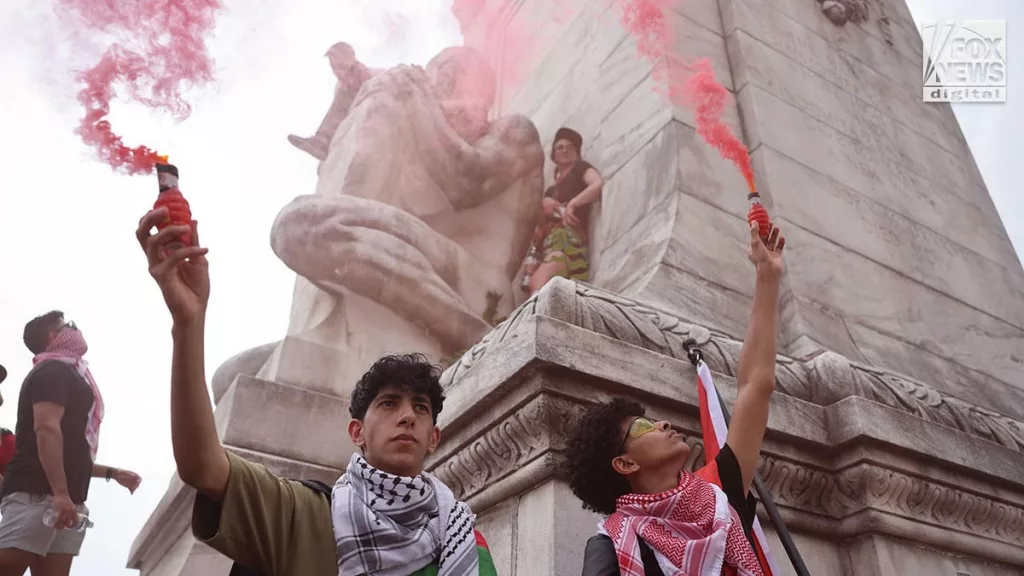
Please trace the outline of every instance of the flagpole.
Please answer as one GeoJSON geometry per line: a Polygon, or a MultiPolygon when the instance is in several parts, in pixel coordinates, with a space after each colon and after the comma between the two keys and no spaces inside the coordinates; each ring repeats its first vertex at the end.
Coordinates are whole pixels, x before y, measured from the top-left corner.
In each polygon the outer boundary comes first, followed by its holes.
{"type": "MultiPolygon", "coordinates": [[[[799,576],[811,576],[775,504],[770,492],[764,484],[759,474],[755,471],[753,482],[756,491],[778,535],[787,555],[799,576]]],[[[697,347],[697,340],[688,337],[683,343],[683,347],[691,363],[696,367],[698,363],[704,361],[702,350],[697,347]]],[[[714,387],[727,426],[729,425],[731,417],[718,389],[714,387]]]]}

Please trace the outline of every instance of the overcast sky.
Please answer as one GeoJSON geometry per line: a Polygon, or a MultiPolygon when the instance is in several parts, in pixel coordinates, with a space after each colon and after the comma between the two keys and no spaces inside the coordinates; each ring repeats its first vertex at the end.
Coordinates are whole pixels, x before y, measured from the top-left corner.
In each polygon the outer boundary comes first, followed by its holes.
{"type": "MultiPolygon", "coordinates": [[[[0,101],[2,204],[0,208],[0,360],[12,373],[1,389],[7,401],[0,410],[0,424],[14,429],[18,389],[32,359],[21,342],[22,327],[32,316],[59,307],[82,328],[91,346],[88,357],[107,404],[99,461],[139,472],[145,481],[133,497],[117,485],[94,482],[88,500],[96,526],[90,532],[72,574],[122,575],[130,544],[165,490],[173,469],[169,435],[168,383],[171,323],[133,236],[135,225],[157,196],[153,177],[122,177],[93,161],[72,131],[80,115],[71,69],[90,67],[102,43],[68,45],[69,34],[52,16],[50,0],[7,0],[0,5],[0,101]]],[[[291,131],[305,136],[316,129],[332,97],[333,80],[322,53],[335,41],[349,41],[363,60],[376,67],[401,62],[423,63],[443,47],[460,41],[448,8],[449,0],[230,0],[211,46],[217,65],[217,84],[191,93],[196,112],[179,126],[141,108],[114,103],[112,119],[130,143],[145,143],[172,155],[210,255],[213,289],[208,322],[208,374],[233,353],[284,336],[294,277],[269,250],[269,229],[275,215],[294,196],[314,191],[315,161],[292,148],[284,138],[291,131]]],[[[1024,85],[1017,81],[1015,61],[1024,62],[1024,39],[1010,42],[1010,102],[1004,105],[962,105],[956,108],[965,134],[1016,247],[1024,246],[1024,198],[1020,194],[1010,150],[1024,144],[1018,127],[1024,126],[1024,85]]],[[[1007,0],[912,0],[916,19],[1007,18],[1010,35],[1024,28],[1024,3],[1007,0]]]]}

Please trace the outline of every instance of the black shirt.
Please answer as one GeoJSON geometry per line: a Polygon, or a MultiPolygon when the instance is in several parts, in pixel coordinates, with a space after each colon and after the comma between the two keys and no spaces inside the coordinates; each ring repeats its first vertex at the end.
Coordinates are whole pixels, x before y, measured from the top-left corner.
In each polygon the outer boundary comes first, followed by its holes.
{"type": "Polygon", "coordinates": [[[86,380],[70,365],[60,361],[50,360],[42,363],[30,372],[22,386],[19,398],[15,453],[6,470],[0,497],[16,492],[36,494],[52,494],[52,490],[39,458],[36,434],[34,428],[34,404],[48,402],[63,406],[65,411],[61,421],[61,428],[63,439],[63,462],[70,499],[77,504],[85,503],[92,474],[92,463],[91,452],[85,434],[88,417],[94,401],[92,389],[86,380]]]}
{"type": "MultiPolygon", "coordinates": [[[[737,512],[748,541],[753,545],[752,528],[756,511],[756,501],[752,494],[743,495],[742,478],[738,462],[731,448],[726,444],[719,453],[716,459],[721,487],[731,505],[737,512]]],[[[607,536],[598,534],[590,538],[586,545],[582,576],[619,576],[620,572],[617,555],[612,540],[607,536]]],[[[642,539],[638,539],[645,576],[663,576],[653,551],[642,539]]]]}
{"type": "MultiPolygon", "coordinates": [[[[578,160],[563,179],[547,189],[544,195],[556,200],[563,205],[569,202],[587,188],[584,176],[587,171],[594,166],[582,160],[578,160]]],[[[573,212],[580,221],[578,228],[585,234],[589,232],[589,219],[592,204],[586,204],[573,212]]]]}

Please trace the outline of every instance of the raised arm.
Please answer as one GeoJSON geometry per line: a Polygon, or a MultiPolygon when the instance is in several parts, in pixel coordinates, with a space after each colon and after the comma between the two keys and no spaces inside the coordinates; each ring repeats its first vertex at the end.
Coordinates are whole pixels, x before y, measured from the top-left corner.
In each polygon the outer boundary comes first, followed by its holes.
{"type": "Polygon", "coordinates": [[[150,233],[154,228],[168,219],[167,209],[153,210],[141,219],[136,236],[148,258],[149,270],[160,288],[173,320],[172,334],[173,346],[171,373],[171,424],[173,451],[180,479],[206,496],[218,502],[222,501],[229,477],[229,461],[217,433],[205,376],[204,345],[205,319],[210,287],[205,248],[199,247],[197,234],[193,225],[194,246],[171,250],[167,245],[189,230],[189,226],[168,226],[155,234],[150,233]]]}
{"type": "Polygon", "coordinates": [[[770,398],[775,385],[775,361],[777,344],[779,288],[782,271],[782,250],[784,239],[777,228],[772,230],[766,245],[759,237],[758,227],[756,223],[751,225],[749,258],[755,267],[755,288],[750,321],[740,356],[737,371],[738,393],[727,438],[727,442],[736,456],[741,472],[744,493],[748,492],[757,468],[762,443],[768,419],[770,398]]]}

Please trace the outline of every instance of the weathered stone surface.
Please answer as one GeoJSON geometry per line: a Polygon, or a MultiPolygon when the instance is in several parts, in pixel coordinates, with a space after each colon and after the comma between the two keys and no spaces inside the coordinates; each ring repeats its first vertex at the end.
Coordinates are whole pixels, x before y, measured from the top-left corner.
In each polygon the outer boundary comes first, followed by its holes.
{"type": "MultiPolygon", "coordinates": [[[[780,0],[770,3],[771,7],[781,12],[803,27],[826,40],[836,50],[847,52],[866,65],[908,89],[921,81],[921,63],[919,53],[912,58],[907,57],[884,40],[869,33],[867,24],[879,15],[872,14],[867,21],[839,26],[835,26],[822,16],[820,8],[811,3],[800,0],[780,0]]],[[[896,34],[907,35],[908,31],[898,27],[889,38],[896,34]]],[[[916,32],[910,30],[909,34],[916,36],[916,32]]],[[[909,38],[905,38],[903,44],[909,43],[909,38]]]]}
{"type": "Polygon", "coordinates": [[[787,289],[780,295],[780,321],[782,336],[779,348],[793,357],[802,358],[814,356],[826,350],[834,351],[857,361],[864,360],[863,354],[851,335],[845,320],[840,314],[818,303],[795,294],[791,289],[787,289]]]}
{"type": "Polygon", "coordinates": [[[214,396],[215,403],[219,401],[238,375],[256,376],[281,342],[275,342],[262,345],[242,352],[228,359],[217,368],[211,381],[211,386],[214,396]]]}
{"type": "Polygon", "coordinates": [[[1008,268],[1015,260],[1013,249],[1001,227],[998,216],[986,212],[942,187],[924,183],[920,177],[890,159],[771,95],[749,83],[740,92],[739,99],[743,104],[751,145],[765,144],[803,164],[828,174],[831,178],[911,219],[1008,268]]]}
{"type": "MultiPolygon", "coordinates": [[[[883,103],[877,106],[866,103],[805,67],[801,66],[742,31],[736,31],[729,39],[730,55],[738,64],[735,70],[739,86],[751,82],[794,107],[868,146],[885,156],[895,159],[922,177],[940,183],[951,183],[953,188],[973,188],[984,192],[984,183],[974,169],[970,155],[951,152],[914,131],[914,127],[893,122],[885,113],[883,103]]],[[[946,144],[956,151],[961,148],[959,142],[946,144]]]]}
{"type": "Polygon", "coordinates": [[[769,182],[776,211],[794,224],[909,277],[952,298],[1020,327],[1024,327],[1024,271],[1006,267],[967,249],[938,233],[894,212],[887,206],[866,197],[768,147],[761,147],[754,154],[759,156],[757,164],[769,182]]]}
{"type": "Polygon", "coordinates": [[[592,280],[595,284],[615,292],[624,294],[632,290],[641,291],[660,266],[669,243],[678,195],[674,194],[665,200],[619,239],[609,245],[597,243],[598,237],[592,240],[595,251],[599,250],[600,257],[593,263],[592,280]]]}
{"type": "MultiPolygon", "coordinates": [[[[868,104],[886,104],[888,115],[905,126],[913,126],[929,139],[941,145],[948,142],[955,125],[941,111],[922,102],[918,92],[891,80],[845,52],[834,47],[825,40],[760,0],[721,0],[724,27],[727,36],[739,29],[786,56],[798,65],[805,66],[868,104]]],[[[955,153],[963,152],[965,144],[961,141],[960,146],[948,145],[947,149],[955,153]]]]}
{"type": "MultiPolygon", "coordinates": [[[[517,62],[507,64],[515,67],[518,78],[511,78],[510,94],[500,104],[500,112],[527,114],[540,128],[548,125],[538,113],[544,102],[565,102],[571,110],[571,102],[584,97],[586,91],[579,88],[591,85],[598,78],[591,73],[626,36],[625,30],[615,29],[614,1],[598,0],[583,4],[579,2],[557,6],[553,3],[540,1],[524,2],[509,25],[530,34],[530,42],[524,46],[516,46],[526,54],[510,54],[517,62]],[[553,28],[550,17],[544,25],[532,26],[518,18],[529,18],[529,4],[549,15],[563,14],[566,22],[557,26],[557,35],[544,33],[553,28]],[[568,82],[570,78],[583,81],[579,83],[568,82]],[[574,90],[566,90],[567,86],[572,86],[574,90]]],[[[546,143],[554,133],[541,128],[542,139],[546,143]]]]}
{"type": "Polygon", "coordinates": [[[814,287],[814,292],[805,296],[843,313],[849,324],[860,324],[1004,381],[1019,386],[1024,372],[1024,331],[996,318],[987,315],[932,290],[928,290],[889,269],[779,219],[788,231],[787,251],[790,255],[788,273],[794,285],[814,287]],[[871,284],[863,282],[870,277],[871,284]]]}
{"type": "Polygon", "coordinates": [[[648,223],[643,227],[656,237],[670,235],[673,226],[670,214],[665,216],[666,201],[673,198],[678,188],[679,172],[676,149],[677,138],[671,128],[667,127],[659,133],[619,170],[606,176],[606,182],[601,201],[601,214],[591,241],[595,251],[600,254],[637,226],[641,221],[660,213],[664,218],[658,224],[648,223]]]}
{"type": "Polygon", "coordinates": [[[905,574],[949,574],[957,576],[1013,576],[1020,573],[1019,567],[1002,565],[975,557],[941,552],[932,548],[924,547],[897,537],[873,536],[866,536],[850,543],[849,563],[857,568],[856,575],[875,576],[905,574]]]}
{"type": "MultiPolygon", "coordinates": [[[[834,575],[851,574],[843,569],[844,554],[833,542],[816,534],[808,533],[790,533],[808,568],[809,573],[815,575],[834,575]]],[[[770,523],[762,520],[762,527],[773,551],[777,551],[775,555],[776,564],[782,572],[777,576],[797,576],[795,570],[782,552],[784,549],[778,536],[770,523]]]]}
{"type": "Polygon", "coordinates": [[[1004,382],[986,374],[968,368],[933,352],[926,351],[893,337],[858,324],[852,324],[848,327],[851,334],[855,336],[858,350],[863,357],[865,364],[915,376],[923,382],[927,382],[939,392],[1011,417],[1024,422],[1024,391],[1018,386],[1004,382]]]}
{"type": "Polygon", "coordinates": [[[355,448],[350,442],[346,430],[350,417],[348,399],[240,375],[223,397],[217,411],[217,418],[222,440],[226,444],[260,453],[275,454],[286,458],[343,470],[355,448]],[[308,442],[309,428],[330,431],[331,442],[308,442]],[[305,426],[296,426],[295,422],[303,422],[305,426]]]}
{"type": "Polygon", "coordinates": [[[753,297],[753,268],[745,256],[749,246],[749,225],[742,219],[707,204],[687,194],[681,194],[678,203],[673,236],[664,260],[666,264],[703,277],[713,283],[749,297],[753,297]]]}
{"type": "Polygon", "coordinates": [[[516,556],[516,546],[518,511],[518,499],[512,498],[498,505],[477,516],[476,528],[486,539],[498,574],[514,574],[513,563],[516,556]]]}

